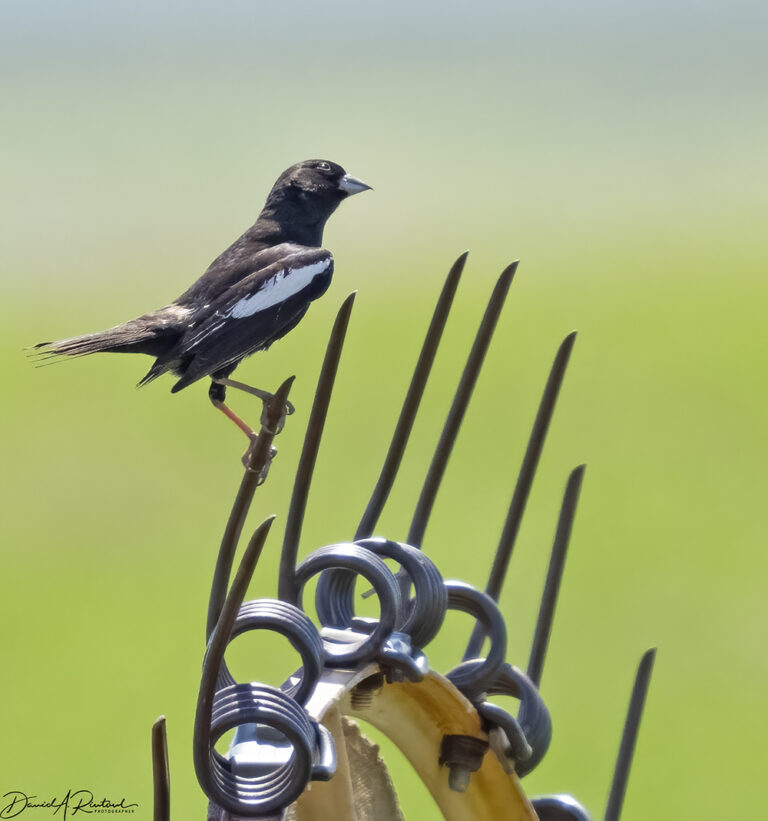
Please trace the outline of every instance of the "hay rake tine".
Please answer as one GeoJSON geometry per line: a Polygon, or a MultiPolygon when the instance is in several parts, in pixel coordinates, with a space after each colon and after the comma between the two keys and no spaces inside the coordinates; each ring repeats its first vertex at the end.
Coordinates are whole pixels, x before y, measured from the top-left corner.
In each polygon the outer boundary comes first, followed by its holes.
{"type": "Polygon", "coordinates": [[[278,597],[286,601],[293,600],[294,576],[301,532],[311,482],[334,385],[339,362],[356,293],[354,292],[345,299],[337,313],[326,350],[308,423],[297,471],[284,533],[278,580],[278,597]]]}
{"type": "Polygon", "coordinates": [[[170,821],[170,778],[165,715],[160,717],[153,723],[151,738],[153,773],[154,801],[154,811],[153,815],[154,821],[170,821]]]}
{"type": "MultiPolygon", "coordinates": [[[[540,456],[577,333],[573,331],[562,341],[555,358],[539,406],[518,477],[485,591],[494,599],[498,600],[517,536],[540,456]]],[[[474,628],[464,655],[465,660],[479,656],[485,636],[483,628],[478,622],[474,628]]]]}
{"type": "Polygon", "coordinates": [[[496,325],[519,261],[515,261],[506,268],[498,278],[475,338],[444,426],[424,482],[410,526],[407,543],[420,548],[438,490],[493,334],[496,325]]]}
{"type": "Polygon", "coordinates": [[[265,403],[266,424],[263,420],[256,444],[250,455],[241,484],[227,523],[217,558],[209,601],[205,639],[209,638],[219,618],[225,598],[235,552],[255,490],[263,480],[263,473],[272,457],[272,442],[276,434],[277,427],[283,415],[289,392],[295,377],[291,376],[282,383],[272,398],[265,403]]]}
{"type": "Polygon", "coordinates": [[[538,688],[540,685],[543,667],[549,641],[554,613],[576,509],[586,465],[580,465],[572,471],[568,479],[562,503],[546,579],[530,653],[527,671],[528,676],[538,688]]]}
{"type": "Polygon", "coordinates": [[[209,760],[211,715],[217,680],[226,647],[230,637],[234,623],[273,522],[274,515],[264,520],[255,531],[244,553],[231,587],[222,604],[219,617],[210,634],[202,672],[199,696],[197,701],[193,739],[193,752],[196,774],[201,784],[209,784],[212,777],[209,760]]]}
{"type": "Polygon", "coordinates": [[[388,451],[377,482],[355,534],[355,541],[371,536],[394,483],[424,392],[456,292],[468,255],[466,250],[454,263],[447,276],[433,314],[393,435],[388,451]]]}
{"type": "Polygon", "coordinates": [[[643,656],[639,664],[627,713],[609,795],[603,821],[619,821],[643,710],[655,659],[656,648],[650,648],[643,656]]]}

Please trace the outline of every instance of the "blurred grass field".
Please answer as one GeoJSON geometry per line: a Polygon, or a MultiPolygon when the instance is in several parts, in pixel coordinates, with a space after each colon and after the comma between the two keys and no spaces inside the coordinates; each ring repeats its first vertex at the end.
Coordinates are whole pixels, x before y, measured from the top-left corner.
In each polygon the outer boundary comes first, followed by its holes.
{"type": "MultiPolygon", "coordinates": [[[[205,805],[191,763],[192,720],[203,650],[205,610],[216,550],[240,476],[241,435],[210,409],[202,384],[171,398],[168,381],[135,391],[149,359],[108,355],[34,370],[20,351],[27,344],[108,326],[174,298],[254,219],[278,171],[300,158],[328,155],[377,189],[342,205],[325,234],[337,262],[333,286],[290,336],[239,368],[241,379],[268,388],[295,373],[294,403],[268,483],[258,491],[249,525],[274,512],[279,517],[251,590],[253,596],[274,595],[281,529],[326,337],[343,296],[359,290],[307,512],[301,552],[351,536],[375,481],[442,280],[455,256],[469,246],[469,261],[400,477],[377,531],[402,539],[458,377],[495,277],[513,257],[522,260],[423,543],[445,574],[483,586],[546,375],[560,340],[575,327],[580,331],[501,600],[510,633],[508,658],[524,667],[564,483],[575,464],[588,464],[542,687],[554,719],[554,742],[542,765],[523,782],[528,793],[571,792],[600,816],[636,662],[649,645],[660,648],[623,818],[717,819],[759,814],[768,684],[764,481],[768,441],[765,375],[765,112],[758,89],[751,5],[722,33],[733,59],[715,64],[705,59],[720,18],[703,14],[684,46],[677,41],[691,20],[641,32],[617,18],[570,33],[551,31],[533,9],[520,20],[488,3],[474,12],[513,31],[513,51],[490,48],[478,33],[462,40],[454,7],[435,22],[417,15],[407,32],[339,2],[319,26],[325,34],[342,20],[353,47],[318,66],[303,52],[272,82],[265,67],[283,54],[273,39],[251,52],[197,28],[188,38],[151,38],[152,12],[142,7],[148,30],[111,33],[124,47],[110,52],[90,29],[22,48],[40,22],[20,13],[19,38],[2,52],[14,83],[3,105],[8,158],[2,224],[3,521],[0,789],[59,795],[78,786],[140,802],[139,818],[151,818],[150,725],[160,712],[168,716],[174,818],[201,816],[205,805]],[[360,45],[384,27],[369,54],[360,45]],[[435,42],[413,36],[430,29],[435,42]]],[[[392,767],[407,818],[438,818],[396,755],[392,767]]],[[[459,618],[427,651],[436,670],[454,665],[470,626],[459,618]]],[[[254,676],[276,681],[291,662],[277,642],[252,667],[254,676]]],[[[232,2],[226,9],[246,27],[253,15],[232,2]]],[[[235,396],[233,406],[255,420],[258,408],[235,396]]],[[[288,13],[272,9],[269,22],[277,31],[288,13]]]]}

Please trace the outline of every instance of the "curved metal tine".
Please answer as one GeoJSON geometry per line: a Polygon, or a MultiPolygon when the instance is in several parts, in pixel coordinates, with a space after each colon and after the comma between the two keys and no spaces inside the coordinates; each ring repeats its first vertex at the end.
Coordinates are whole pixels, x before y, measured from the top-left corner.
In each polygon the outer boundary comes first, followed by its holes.
{"type": "Polygon", "coordinates": [[[153,724],[151,737],[153,772],[154,798],[154,821],[170,821],[170,779],[165,716],[160,716],[153,724]]]}
{"type": "Polygon", "coordinates": [[[292,602],[295,583],[294,576],[302,525],[314,469],[347,330],[356,292],[352,292],[345,300],[337,313],[329,339],[319,377],[298,466],[283,538],[278,578],[278,598],[292,602]]]}
{"type": "Polygon", "coordinates": [[[394,483],[423,395],[457,289],[469,252],[465,251],[453,264],[448,274],[433,313],[393,435],[385,460],[375,487],[353,538],[357,541],[371,536],[394,483]]]}
{"type": "Polygon", "coordinates": [[[272,398],[265,403],[266,410],[255,446],[252,451],[223,535],[214,572],[207,616],[206,640],[209,639],[219,618],[225,598],[235,552],[254,493],[262,478],[262,473],[272,456],[272,442],[275,436],[276,426],[283,414],[286,402],[295,377],[291,376],[282,383],[272,398]]]}
{"type": "Polygon", "coordinates": [[[539,611],[528,663],[527,674],[538,689],[540,685],[544,661],[548,646],[556,603],[563,571],[574,518],[586,465],[580,465],[573,470],[569,476],[564,494],[539,611]]]}
{"type": "Polygon", "coordinates": [[[656,648],[652,648],[645,652],[639,664],[628,709],[610,791],[604,815],[604,821],[619,821],[641,719],[655,659],[656,648]]]}
{"type": "Polygon", "coordinates": [[[519,262],[515,261],[504,270],[497,281],[476,335],[431,463],[410,525],[407,542],[415,547],[421,547],[424,534],[443,475],[488,348],[500,313],[519,262]]]}
{"type": "Polygon", "coordinates": [[[242,558],[231,587],[222,605],[219,617],[210,634],[203,666],[200,688],[196,709],[193,739],[194,756],[196,771],[200,767],[205,768],[209,759],[210,735],[210,724],[217,679],[226,647],[232,632],[233,626],[255,568],[264,546],[268,534],[275,517],[271,515],[261,523],[252,536],[242,558]]]}
{"type": "MultiPolygon", "coordinates": [[[[515,488],[487,583],[486,592],[497,601],[500,594],[538,463],[577,332],[573,330],[562,342],[557,352],[541,399],[515,488]]],[[[465,652],[464,659],[476,658],[480,653],[485,636],[481,625],[476,624],[465,652]]]]}

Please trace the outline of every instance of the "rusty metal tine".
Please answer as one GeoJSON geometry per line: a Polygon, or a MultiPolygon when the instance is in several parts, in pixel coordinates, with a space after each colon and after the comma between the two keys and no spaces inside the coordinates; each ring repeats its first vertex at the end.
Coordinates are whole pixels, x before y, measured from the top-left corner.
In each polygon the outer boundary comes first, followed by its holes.
{"type": "Polygon", "coordinates": [[[466,250],[454,263],[447,276],[433,314],[393,435],[379,478],[355,534],[355,541],[371,536],[394,483],[423,395],[465,264],[468,254],[466,250]]]}
{"type": "Polygon", "coordinates": [[[420,548],[434,502],[460,427],[493,334],[500,313],[519,262],[515,261],[504,270],[497,281],[475,338],[427,474],[411,523],[407,541],[414,546],[420,548]]]}
{"type": "Polygon", "coordinates": [[[280,420],[284,414],[286,402],[295,377],[291,376],[283,382],[271,399],[265,403],[266,408],[267,426],[262,422],[256,445],[251,454],[225,529],[215,567],[209,602],[205,639],[209,638],[219,618],[225,597],[236,549],[248,511],[256,489],[261,480],[263,470],[271,457],[272,442],[280,420]]]}
{"type": "Polygon", "coordinates": [[[270,516],[261,523],[252,536],[242,558],[231,587],[222,604],[219,617],[210,633],[207,650],[204,661],[199,695],[197,701],[193,739],[193,749],[196,774],[202,785],[211,779],[209,758],[210,746],[210,725],[217,678],[219,674],[221,662],[236,618],[275,516],[270,516]]]}
{"type": "Polygon", "coordinates": [[[160,716],[153,724],[151,737],[153,772],[154,798],[154,821],[170,821],[170,778],[165,716],[160,716]]]}
{"type": "Polygon", "coordinates": [[[573,330],[563,341],[558,350],[547,381],[534,423],[503,531],[486,588],[486,592],[498,601],[506,572],[535,473],[577,333],[573,330]]]}
{"type": "Polygon", "coordinates": [[[580,465],[573,470],[568,479],[562,503],[536,626],[528,663],[527,674],[537,687],[540,687],[543,666],[548,646],[556,603],[563,571],[574,518],[586,465],[580,465]]]}
{"type": "Polygon", "coordinates": [[[608,800],[603,821],[619,821],[639,728],[656,654],[656,648],[652,648],[645,652],[639,664],[628,709],[608,800]]]}
{"type": "MultiPolygon", "coordinates": [[[[577,332],[573,331],[562,341],[555,358],[539,406],[495,556],[485,591],[497,601],[502,587],[543,446],[577,332]]],[[[484,640],[484,628],[477,622],[464,655],[465,660],[478,656],[484,640]]]]}
{"type": "Polygon", "coordinates": [[[278,597],[291,602],[295,583],[294,576],[302,525],[314,469],[348,325],[356,293],[352,292],[343,302],[338,312],[330,335],[317,386],[295,479],[283,540],[278,579],[278,597]]]}

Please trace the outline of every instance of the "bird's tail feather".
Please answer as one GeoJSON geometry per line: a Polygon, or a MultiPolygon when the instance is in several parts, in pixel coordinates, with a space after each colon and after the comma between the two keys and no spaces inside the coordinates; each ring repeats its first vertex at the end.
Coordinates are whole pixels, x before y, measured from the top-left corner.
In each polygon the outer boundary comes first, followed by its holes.
{"type": "Polygon", "coordinates": [[[171,327],[159,325],[152,321],[152,315],[147,315],[127,322],[104,331],[72,337],[50,342],[39,343],[28,350],[31,356],[39,361],[63,356],[74,357],[101,352],[121,352],[142,353],[158,356],[166,346],[170,337],[174,332],[171,327]]]}
{"type": "Polygon", "coordinates": [[[158,359],[152,366],[145,376],[137,383],[137,387],[142,387],[172,369],[172,363],[168,363],[158,359]]]}
{"type": "Polygon", "coordinates": [[[124,345],[126,341],[106,331],[63,339],[55,341],[38,343],[30,349],[31,355],[40,359],[46,359],[61,356],[81,356],[97,352],[112,351],[124,345]]]}

